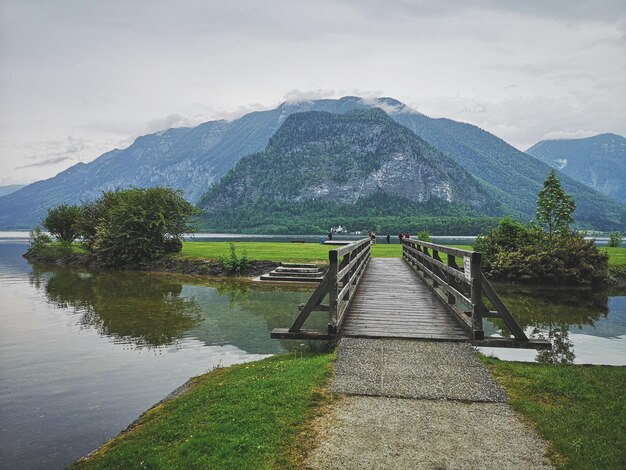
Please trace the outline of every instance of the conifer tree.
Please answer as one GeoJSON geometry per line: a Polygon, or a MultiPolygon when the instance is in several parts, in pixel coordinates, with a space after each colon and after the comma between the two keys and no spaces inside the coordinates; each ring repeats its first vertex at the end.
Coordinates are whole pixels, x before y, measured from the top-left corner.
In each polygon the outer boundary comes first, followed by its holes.
{"type": "Polygon", "coordinates": [[[573,214],[576,207],[574,200],[563,190],[554,170],[552,170],[545,181],[543,187],[538,194],[538,205],[536,213],[537,221],[548,226],[549,241],[551,242],[553,233],[565,233],[569,231],[569,226],[574,221],[573,214]]]}

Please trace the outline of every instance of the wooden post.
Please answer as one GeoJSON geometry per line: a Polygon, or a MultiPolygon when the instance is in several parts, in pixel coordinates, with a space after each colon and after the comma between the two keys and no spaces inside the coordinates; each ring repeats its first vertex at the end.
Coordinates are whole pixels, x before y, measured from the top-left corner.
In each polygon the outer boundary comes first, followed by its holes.
{"type": "MultiPolygon", "coordinates": [[[[458,264],[457,266],[456,260],[454,256],[448,253],[447,265],[454,269],[458,269],[458,264]]],[[[447,272],[447,281],[450,286],[456,289],[457,287],[456,283],[453,276],[447,272]]],[[[448,292],[447,296],[448,304],[456,304],[456,299],[454,295],[448,292]]]]}
{"type": "Polygon", "coordinates": [[[470,286],[472,309],[472,339],[479,340],[484,339],[484,333],[482,321],[483,304],[482,301],[481,268],[481,253],[472,251],[470,265],[470,286]]]}
{"type": "Polygon", "coordinates": [[[337,277],[338,269],[338,257],[336,249],[329,251],[329,283],[328,287],[329,303],[329,317],[328,334],[337,334],[337,317],[338,313],[337,309],[338,283],[337,277]]]}
{"type": "MultiPolygon", "coordinates": [[[[347,266],[353,258],[354,255],[358,255],[358,251],[356,250],[345,254],[338,268],[340,270],[347,266]]],[[[351,267],[342,279],[337,280],[342,283],[342,287],[346,285],[346,283],[350,283],[351,275],[354,268],[355,267],[351,267]]],[[[351,296],[351,291],[352,287],[350,287],[348,291],[344,300],[349,300],[351,296]]]]}
{"type": "MultiPolygon", "coordinates": [[[[433,249],[432,252],[432,258],[436,260],[441,262],[441,259],[439,255],[439,251],[433,249]]],[[[433,263],[431,268],[433,272],[437,274],[441,274],[437,269],[434,263],[433,263]]],[[[437,288],[439,285],[437,281],[433,279],[433,287],[437,288]]]]}

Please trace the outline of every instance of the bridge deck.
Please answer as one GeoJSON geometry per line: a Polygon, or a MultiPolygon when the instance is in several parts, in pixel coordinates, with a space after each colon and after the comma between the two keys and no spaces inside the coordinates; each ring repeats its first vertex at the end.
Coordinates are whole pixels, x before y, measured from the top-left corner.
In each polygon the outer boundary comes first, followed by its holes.
{"type": "Polygon", "coordinates": [[[377,258],[370,261],[347,312],[341,331],[342,336],[412,338],[446,340],[468,340],[469,335],[435,295],[401,259],[389,258],[377,258]]]}

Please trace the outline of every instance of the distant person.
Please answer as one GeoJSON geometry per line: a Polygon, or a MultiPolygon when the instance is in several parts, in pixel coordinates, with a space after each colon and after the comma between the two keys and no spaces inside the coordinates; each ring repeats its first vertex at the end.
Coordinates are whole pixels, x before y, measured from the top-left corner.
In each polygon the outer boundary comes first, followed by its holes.
{"type": "Polygon", "coordinates": [[[403,234],[401,231],[398,236],[398,238],[401,245],[402,243],[403,238],[403,234]]]}
{"type": "Polygon", "coordinates": [[[390,234],[387,234],[386,237],[387,244],[390,244],[390,234]]]}
{"type": "Polygon", "coordinates": [[[369,235],[371,244],[376,244],[376,236],[375,232],[371,231],[370,230],[369,235]]]}
{"type": "Polygon", "coordinates": [[[332,230],[328,232],[328,240],[331,241],[332,241],[333,237],[333,233],[332,230]]]}
{"type": "Polygon", "coordinates": [[[407,239],[410,239],[410,234],[407,232],[405,235],[406,240],[407,239]]]}

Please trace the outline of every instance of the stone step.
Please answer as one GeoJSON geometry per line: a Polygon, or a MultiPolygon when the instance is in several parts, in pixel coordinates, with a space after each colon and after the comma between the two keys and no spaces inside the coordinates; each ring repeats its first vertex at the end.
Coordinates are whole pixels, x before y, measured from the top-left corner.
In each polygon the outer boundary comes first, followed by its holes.
{"type": "Polygon", "coordinates": [[[260,276],[261,281],[275,281],[298,282],[321,282],[323,278],[322,276],[316,277],[306,277],[284,276],[273,276],[266,274],[260,276]]]}
{"type": "Polygon", "coordinates": [[[319,266],[315,264],[297,263],[291,263],[281,262],[281,266],[285,267],[300,268],[318,268],[319,266]]]}
{"type": "Polygon", "coordinates": [[[323,277],[323,273],[319,272],[310,272],[306,273],[300,272],[284,272],[272,271],[267,275],[271,276],[288,277],[323,277]]]}
{"type": "Polygon", "coordinates": [[[319,268],[304,268],[284,267],[281,266],[275,269],[276,272],[282,272],[286,273],[290,272],[299,273],[322,273],[322,270],[319,268]]]}

